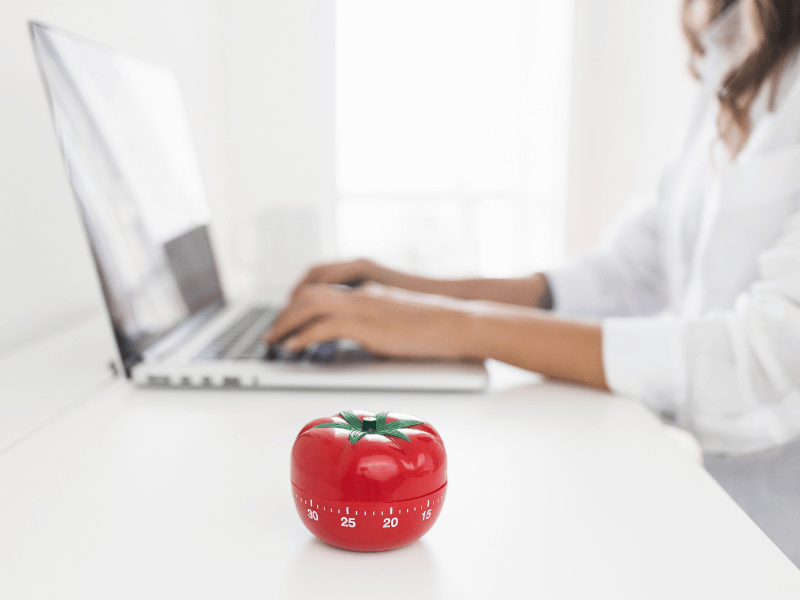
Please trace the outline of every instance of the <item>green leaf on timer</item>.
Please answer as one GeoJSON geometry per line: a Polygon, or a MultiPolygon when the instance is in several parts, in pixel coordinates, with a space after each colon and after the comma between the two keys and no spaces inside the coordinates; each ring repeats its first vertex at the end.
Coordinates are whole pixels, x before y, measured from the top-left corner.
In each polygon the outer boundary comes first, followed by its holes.
{"type": "Polygon", "coordinates": [[[357,428],[360,430],[362,426],[362,422],[360,418],[354,414],[347,411],[343,411],[339,413],[343,419],[352,426],[357,428]]]}
{"type": "Polygon", "coordinates": [[[318,424],[313,428],[336,428],[350,431],[349,439],[352,444],[355,444],[366,435],[381,435],[398,438],[407,441],[412,441],[399,429],[414,427],[414,426],[424,424],[424,421],[414,420],[398,420],[388,423],[385,421],[389,412],[383,412],[376,415],[375,431],[363,431],[363,422],[358,416],[351,412],[343,411],[339,414],[347,423],[331,422],[318,424]]]}
{"type": "Polygon", "coordinates": [[[357,431],[352,431],[349,435],[350,443],[354,444],[367,434],[365,432],[357,431]]]}
{"type": "Polygon", "coordinates": [[[406,441],[411,441],[406,435],[401,432],[397,430],[386,430],[379,433],[382,435],[396,437],[397,437],[406,441]]]}

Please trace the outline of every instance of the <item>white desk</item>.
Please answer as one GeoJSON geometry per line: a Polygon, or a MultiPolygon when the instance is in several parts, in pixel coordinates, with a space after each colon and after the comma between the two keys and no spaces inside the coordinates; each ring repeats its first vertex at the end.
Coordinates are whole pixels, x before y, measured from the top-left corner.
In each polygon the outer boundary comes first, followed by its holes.
{"type": "Polygon", "coordinates": [[[727,598],[800,598],[800,574],[699,466],[694,465],[664,432],[662,425],[637,403],[578,388],[539,382],[475,395],[451,394],[276,392],[190,392],[134,390],[122,379],[82,400],[0,454],[0,598],[118,599],[123,598],[351,598],[366,595],[383,598],[727,598]],[[296,514],[289,490],[289,452],[297,431],[310,419],[350,408],[409,411],[436,425],[449,449],[449,492],[440,520],[420,542],[396,551],[368,555],[337,550],[311,537],[296,514]]]}

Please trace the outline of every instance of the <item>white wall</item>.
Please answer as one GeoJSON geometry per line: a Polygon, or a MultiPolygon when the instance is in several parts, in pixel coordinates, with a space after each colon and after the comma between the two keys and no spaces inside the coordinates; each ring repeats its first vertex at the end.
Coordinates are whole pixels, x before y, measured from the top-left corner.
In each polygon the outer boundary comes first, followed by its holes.
{"type": "Polygon", "coordinates": [[[319,213],[322,252],[331,257],[335,246],[332,227],[335,186],[334,157],[334,0],[274,0],[263,2],[248,0],[221,1],[220,19],[224,72],[221,86],[225,94],[226,108],[223,115],[228,145],[228,179],[223,209],[216,212],[217,246],[226,267],[227,282],[236,294],[270,295],[293,282],[305,264],[320,257],[310,243],[293,244],[291,240],[253,240],[253,235],[270,236],[281,234],[270,227],[254,232],[249,224],[266,224],[271,220],[287,222],[274,212],[286,207],[306,207],[319,213]],[[264,254],[267,247],[273,259],[272,264],[252,260],[257,253],[264,254]],[[264,285],[264,278],[253,272],[254,266],[257,271],[267,271],[275,286],[264,285]],[[281,247],[295,249],[290,255],[275,254],[281,247]],[[298,246],[305,247],[309,256],[299,256],[298,246]]]}
{"type": "Polygon", "coordinates": [[[620,207],[633,196],[652,193],[657,183],[660,170],[679,145],[691,110],[695,86],[686,69],[687,50],[678,26],[679,0],[575,0],[575,8],[572,103],[570,145],[570,172],[566,240],[567,254],[575,254],[595,244],[607,224],[620,207]]]}

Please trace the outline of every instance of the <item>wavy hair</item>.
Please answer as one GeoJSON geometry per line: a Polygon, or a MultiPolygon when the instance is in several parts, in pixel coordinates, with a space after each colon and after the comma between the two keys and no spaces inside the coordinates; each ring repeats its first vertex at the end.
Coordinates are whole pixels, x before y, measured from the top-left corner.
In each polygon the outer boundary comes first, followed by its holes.
{"type": "Polygon", "coordinates": [[[717,94],[720,107],[717,126],[719,136],[734,157],[741,150],[747,141],[751,130],[750,107],[766,81],[771,85],[768,108],[773,111],[778,82],[786,60],[791,51],[800,44],[800,0],[683,0],[681,10],[681,25],[690,48],[690,70],[697,79],[700,75],[697,64],[706,51],[701,38],[702,31],[735,1],[742,2],[743,32],[747,32],[746,49],[743,58],[726,73],[717,94]]]}

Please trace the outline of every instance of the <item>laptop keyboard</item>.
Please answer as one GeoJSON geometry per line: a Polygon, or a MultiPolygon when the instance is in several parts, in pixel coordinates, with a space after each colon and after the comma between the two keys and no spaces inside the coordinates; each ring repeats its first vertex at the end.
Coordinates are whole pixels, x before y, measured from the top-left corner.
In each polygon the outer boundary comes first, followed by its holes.
{"type": "Polygon", "coordinates": [[[197,358],[208,360],[249,360],[265,358],[268,348],[260,339],[261,334],[267,328],[277,315],[279,311],[270,307],[258,306],[250,309],[246,312],[226,330],[213,340],[198,354],[197,358]]]}
{"type": "Polygon", "coordinates": [[[263,306],[256,306],[246,312],[226,330],[209,343],[196,357],[200,360],[249,360],[290,361],[331,362],[339,358],[339,351],[336,342],[325,342],[298,353],[290,353],[280,346],[267,347],[259,338],[279,313],[279,309],[263,306]]]}

